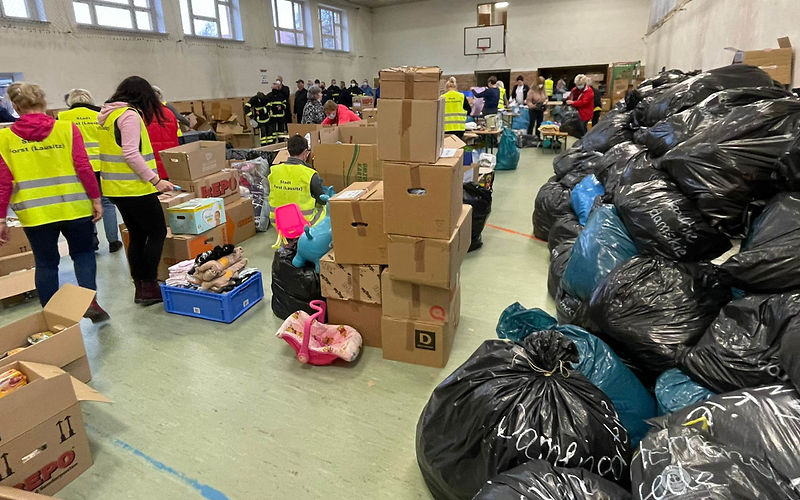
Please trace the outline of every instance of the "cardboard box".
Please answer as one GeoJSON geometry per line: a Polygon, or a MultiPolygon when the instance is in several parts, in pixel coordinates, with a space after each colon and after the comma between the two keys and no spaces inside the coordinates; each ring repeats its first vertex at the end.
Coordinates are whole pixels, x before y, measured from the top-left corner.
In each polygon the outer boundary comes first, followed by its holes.
{"type": "MultiPolygon", "coordinates": [[[[198,255],[206,251],[212,250],[215,246],[228,244],[225,226],[219,226],[199,235],[173,234],[169,229],[165,240],[159,265],[157,278],[162,281],[166,280],[169,275],[168,267],[185,260],[193,259],[198,255]]],[[[124,247],[127,255],[129,241],[129,232],[125,226],[121,223],[120,232],[124,247]]]]}
{"type": "Polygon", "coordinates": [[[28,383],[0,399],[0,421],[2,425],[2,443],[0,447],[4,473],[0,479],[0,485],[15,487],[29,491],[51,495],[59,491],[91,466],[92,458],[80,407],[80,401],[111,402],[108,398],[78,381],[57,367],[45,364],[25,362],[13,362],[0,367],[0,372],[15,368],[27,377],[28,383]]]}
{"type": "Polygon", "coordinates": [[[162,161],[171,181],[175,182],[193,180],[218,172],[226,166],[225,155],[225,143],[218,141],[197,141],[160,151],[162,161]]]}
{"type": "Polygon", "coordinates": [[[0,257],[8,256],[17,254],[27,252],[32,250],[23,228],[16,219],[9,219],[7,223],[8,225],[8,241],[2,246],[0,246],[0,257]]]}
{"type": "Polygon", "coordinates": [[[244,116],[244,104],[242,99],[238,98],[231,98],[227,99],[210,99],[202,101],[202,112],[210,121],[227,122],[232,121],[232,118],[239,121],[239,117],[244,116]]]}
{"type": "Polygon", "coordinates": [[[339,324],[351,326],[357,330],[361,335],[365,346],[381,348],[382,344],[381,322],[382,314],[382,309],[380,304],[373,304],[348,300],[327,299],[327,323],[336,325],[339,324]]]}
{"type": "Polygon", "coordinates": [[[320,273],[321,292],[323,297],[342,300],[354,300],[360,302],[382,304],[381,293],[381,273],[382,267],[378,265],[364,265],[342,264],[337,261],[333,250],[320,259],[320,273]]]}
{"type": "Polygon", "coordinates": [[[0,257],[0,276],[4,276],[13,272],[35,268],[35,262],[32,251],[31,251],[3,257],[0,257]]]}
{"type": "Polygon", "coordinates": [[[207,121],[203,116],[195,113],[191,113],[185,116],[189,122],[189,128],[193,130],[200,131],[211,131],[212,129],[211,122],[207,121]]]}
{"type": "Polygon", "coordinates": [[[443,133],[444,105],[441,99],[432,101],[414,100],[402,100],[382,99],[379,109],[378,143],[379,149],[379,158],[383,160],[419,162],[427,162],[432,163],[437,161],[441,151],[443,139],[443,133]]]}
{"type": "Polygon", "coordinates": [[[319,124],[303,124],[289,123],[288,126],[288,134],[290,137],[295,135],[299,135],[303,136],[316,132],[326,126],[319,124]]]}
{"type": "Polygon", "coordinates": [[[454,319],[453,303],[454,297],[460,285],[451,290],[415,284],[403,281],[392,279],[390,267],[383,271],[381,278],[381,292],[384,316],[431,322],[446,322],[454,319]]]}
{"type": "Polygon", "coordinates": [[[465,144],[455,136],[447,136],[441,156],[434,164],[384,161],[385,205],[384,227],[387,233],[432,238],[446,239],[450,237],[460,216],[463,199],[463,148],[465,144]]]}
{"type": "Polygon", "coordinates": [[[168,209],[175,206],[195,198],[194,193],[182,192],[171,192],[159,194],[158,198],[162,208],[165,222],[169,225],[169,214],[168,209]]]}
{"type": "Polygon", "coordinates": [[[200,178],[195,180],[174,181],[174,183],[179,184],[181,191],[191,193],[197,198],[223,198],[231,201],[240,197],[239,184],[240,175],[238,171],[234,169],[224,169],[220,171],[200,178]]]}
{"type": "Polygon", "coordinates": [[[405,66],[381,70],[379,74],[380,84],[381,100],[394,99],[438,100],[440,96],[440,84],[442,73],[440,67],[415,67],[405,66]]]}
{"type": "Polygon", "coordinates": [[[171,101],[170,103],[179,113],[186,114],[193,113],[197,115],[204,115],[203,106],[202,101],[196,100],[186,100],[184,101],[171,101]]]}
{"type": "Polygon", "coordinates": [[[338,127],[339,141],[344,144],[378,144],[378,131],[376,125],[367,123],[363,122],[354,122],[338,127]]]}
{"type": "Polygon", "coordinates": [[[53,365],[64,369],[80,381],[87,382],[92,378],[79,322],[95,296],[95,292],[70,284],[64,284],[48,302],[42,310],[11,323],[0,328],[0,354],[19,347],[27,347],[23,350],[3,359],[2,363],[11,363],[17,361],[28,361],[53,365]],[[65,328],[51,337],[34,345],[29,345],[27,338],[32,334],[48,330],[53,331],[54,326],[61,326],[65,328]]]}
{"type": "Polygon", "coordinates": [[[225,203],[225,212],[226,216],[225,231],[225,238],[227,243],[236,245],[252,237],[256,234],[256,229],[254,217],[254,207],[251,199],[241,198],[231,203],[225,203]]]}
{"type": "Polygon", "coordinates": [[[54,500],[56,497],[29,492],[8,486],[0,486],[0,500],[54,500]]]}
{"type": "Polygon", "coordinates": [[[601,97],[601,111],[605,112],[610,111],[611,107],[611,99],[607,97],[603,97],[602,99],[601,97]]]}
{"type": "Polygon", "coordinates": [[[352,109],[355,111],[360,111],[364,109],[368,109],[374,106],[374,96],[355,95],[353,98],[353,104],[352,109]]]}
{"type": "Polygon", "coordinates": [[[389,234],[388,252],[389,256],[389,265],[393,278],[399,280],[453,290],[458,282],[460,267],[463,260],[467,253],[471,240],[471,207],[464,204],[457,225],[449,239],[435,239],[389,234]]]}
{"type": "Polygon", "coordinates": [[[388,241],[384,227],[384,201],[383,182],[374,181],[370,182],[355,182],[328,201],[328,209],[330,213],[333,240],[338,262],[344,264],[388,264],[387,245],[388,241]]]}
{"type": "Polygon", "coordinates": [[[747,51],[742,51],[742,63],[757,67],[763,70],[775,80],[785,85],[791,85],[793,78],[793,50],[790,46],[786,48],[770,49],[747,51]]]}
{"type": "Polygon", "coordinates": [[[12,272],[11,274],[0,276],[0,299],[9,298],[35,289],[35,269],[28,269],[20,271],[12,272]]]}
{"type": "Polygon", "coordinates": [[[368,108],[361,110],[362,116],[362,121],[366,121],[368,123],[377,123],[377,114],[378,116],[377,108],[368,108]]]}
{"type": "Polygon", "coordinates": [[[241,132],[243,133],[229,134],[221,134],[217,133],[217,140],[230,144],[232,148],[239,149],[252,149],[258,147],[260,143],[259,139],[253,132],[241,132]]]}
{"type": "Polygon", "coordinates": [[[354,182],[361,182],[377,180],[382,180],[382,166],[378,159],[378,145],[342,144],[320,144],[313,148],[314,159],[313,164],[314,169],[318,172],[325,185],[332,185],[337,192],[342,190],[354,182]]]}
{"type": "MultiPolygon", "coordinates": [[[[462,167],[463,179],[464,183],[474,182],[478,182],[479,172],[479,163],[474,162],[470,165],[466,165],[462,167]]],[[[472,154],[470,151],[464,154],[472,154]]]]}
{"type": "Polygon", "coordinates": [[[452,347],[455,333],[460,315],[460,287],[457,287],[449,308],[452,312],[449,320],[444,322],[433,322],[403,318],[397,318],[384,315],[382,319],[382,346],[384,359],[392,360],[441,368],[447,364],[452,347]]]}
{"type": "Polygon", "coordinates": [[[175,206],[168,209],[169,217],[169,227],[173,234],[201,234],[214,228],[225,224],[226,222],[224,203],[221,198],[197,198],[175,206]]]}
{"type": "Polygon", "coordinates": [[[224,121],[219,121],[216,123],[215,130],[217,134],[226,135],[236,134],[243,133],[244,129],[241,124],[240,124],[236,115],[231,115],[224,121]]]}

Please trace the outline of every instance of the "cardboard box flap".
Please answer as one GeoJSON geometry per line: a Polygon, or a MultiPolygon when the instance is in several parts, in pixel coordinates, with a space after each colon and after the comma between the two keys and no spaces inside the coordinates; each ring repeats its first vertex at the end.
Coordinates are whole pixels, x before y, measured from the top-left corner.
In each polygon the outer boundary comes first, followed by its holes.
{"type": "Polygon", "coordinates": [[[44,312],[49,321],[52,316],[58,319],[67,320],[73,323],[78,323],[81,319],[96,295],[95,291],[87,289],[70,284],[64,284],[48,302],[44,308],[44,312]]]}
{"type": "Polygon", "coordinates": [[[438,82],[441,79],[442,71],[439,67],[433,66],[424,66],[420,67],[414,66],[402,66],[400,67],[393,67],[381,70],[379,74],[380,79],[385,80],[394,80],[423,81],[434,81],[438,82]]]}
{"type": "Polygon", "coordinates": [[[39,494],[7,486],[0,486],[0,500],[43,500],[52,499],[56,497],[53,497],[39,494]]]}
{"type": "Polygon", "coordinates": [[[443,142],[443,148],[452,149],[461,149],[465,147],[466,143],[461,140],[461,139],[454,135],[445,135],[443,142]]]}
{"type": "MultiPolygon", "coordinates": [[[[78,401],[91,401],[111,403],[113,401],[94,389],[72,377],[70,377],[75,396],[78,401]]],[[[21,364],[34,372],[40,377],[44,379],[51,379],[67,373],[59,367],[40,363],[28,362],[21,362],[21,364]]]]}
{"type": "Polygon", "coordinates": [[[791,44],[788,36],[784,36],[777,39],[778,44],[780,49],[781,48],[791,48],[792,46],[791,44]]]}

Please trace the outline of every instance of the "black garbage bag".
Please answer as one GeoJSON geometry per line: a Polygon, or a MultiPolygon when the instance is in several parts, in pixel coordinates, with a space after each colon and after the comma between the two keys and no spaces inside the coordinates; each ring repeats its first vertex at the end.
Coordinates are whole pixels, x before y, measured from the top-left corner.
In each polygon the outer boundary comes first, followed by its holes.
{"type": "Polygon", "coordinates": [[[569,213],[558,217],[552,226],[548,235],[547,243],[550,251],[560,246],[564,243],[574,243],[583,228],[579,222],[577,216],[573,213],[569,213]]]}
{"type": "Polygon", "coordinates": [[[592,321],[589,314],[589,300],[583,300],[568,293],[562,289],[561,284],[559,284],[553,297],[556,307],[556,317],[559,324],[569,324],[578,326],[592,333],[597,333],[599,329],[595,322],[592,321]]]}
{"type": "Polygon", "coordinates": [[[583,137],[586,133],[586,126],[580,118],[578,111],[574,106],[564,105],[561,110],[562,115],[561,118],[561,122],[559,130],[579,139],[583,137]]]}
{"type": "Polygon", "coordinates": [[[312,300],[322,300],[319,275],[315,271],[314,264],[307,265],[301,268],[297,268],[292,265],[292,260],[296,253],[296,249],[292,246],[278,248],[275,254],[272,265],[272,278],[271,282],[272,296],[271,303],[274,314],[280,318],[285,319],[296,311],[303,310],[310,314],[314,313],[309,304],[312,300]]]}
{"type": "Polygon", "coordinates": [[[642,81],[638,88],[648,87],[649,86],[655,88],[677,84],[690,78],[698,73],[697,71],[689,73],[685,73],[678,69],[672,69],[670,70],[663,71],[651,78],[642,81]]]}
{"type": "Polygon", "coordinates": [[[732,499],[800,499],[796,485],[800,463],[800,416],[800,396],[789,385],[773,385],[746,389],[716,396],[655,420],[656,427],[642,441],[631,468],[634,498],[639,500],[732,499]]]}
{"type": "Polygon", "coordinates": [[[481,489],[486,481],[503,472],[534,459],[541,459],[560,467],[580,467],[610,480],[626,483],[631,452],[627,435],[610,400],[570,364],[580,360],[576,346],[559,332],[549,330],[532,334],[521,343],[499,340],[486,340],[471,357],[435,389],[418,422],[416,436],[417,460],[426,483],[435,499],[470,499],[481,489]]]}
{"type": "Polygon", "coordinates": [[[618,187],[614,197],[614,203],[621,218],[640,253],[646,255],[660,255],[676,261],[693,262],[711,260],[723,254],[731,248],[730,240],[707,223],[693,204],[672,182],[664,180],[654,180],[618,187]]]}
{"type": "Polygon", "coordinates": [[[550,230],[556,219],[568,213],[572,213],[570,190],[552,178],[542,186],[537,194],[535,201],[534,210],[532,217],[534,236],[539,239],[545,241],[547,240],[550,230]]]}
{"type": "Polygon", "coordinates": [[[634,153],[628,158],[618,182],[618,186],[628,185],[660,179],[665,180],[669,180],[668,174],[656,168],[652,158],[648,150],[645,148],[634,153]]]}
{"type": "Polygon", "coordinates": [[[600,336],[617,352],[647,373],[656,375],[677,365],[677,356],[683,347],[695,344],[731,297],[730,288],[721,285],[716,267],[708,263],[677,263],[658,256],[636,256],[614,269],[596,289],[590,300],[589,315],[602,332],[600,336]]]}
{"type": "Polygon", "coordinates": [[[472,233],[471,244],[469,248],[470,252],[481,248],[482,244],[481,235],[488,217],[491,212],[492,200],[492,190],[473,182],[463,184],[463,203],[472,206],[472,233]]]}
{"type": "Polygon", "coordinates": [[[554,500],[559,499],[582,500],[630,500],[630,493],[618,485],[583,469],[556,467],[543,460],[532,460],[498,475],[488,481],[472,500],[554,500]]]}
{"type": "Polygon", "coordinates": [[[620,113],[611,117],[607,116],[601,120],[588,131],[582,139],[582,149],[585,151],[595,151],[603,153],[607,151],[614,146],[632,140],[633,136],[633,131],[631,127],[631,113],[620,113]]]}
{"type": "Polygon", "coordinates": [[[651,126],[667,117],[686,109],[696,106],[709,96],[721,90],[744,87],[773,87],[777,86],[766,72],[754,66],[742,65],[731,65],[718,68],[696,75],[673,86],[656,97],[647,107],[641,122],[646,126],[651,126]]]}
{"type": "Polygon", "coordinates": [[[575,241],[568,240],[550,250],[550,260],[548,276],[548,293],[555,300],[558,296],[560,288],[561,279],[569,261],[575,241]]]}
{"type": "Polygon", "coordinates": [[[726,280],[738,288],[752,292],[779,292],[800,288],[800,193],[781,193],[771,200],[764,211],[754,222],[748,237],[743,243],[739,254],[733,256],[721,266],[726,280]]]}
{"type": "Polygon", "coordinates": [[[695,380],[718,393],[726,392],[742,388],[777,383],[786,379],[780,362],[778,353],[784,338],[800,336],[800,292],[775,295],[752,295],[731,302],[725,306],[697,344],[680,357],[679,364],[684,371],[695,380]]]}
{"type": "Polygon", "coordinates": [[[793,384],[796,389],[800,391],[800,356],[797,354],[800,353],[800,335],[795,334],[791,335],[785,335],[781,343],[778,354],[779,363],[785,372],[789,381],[793,384]]]}
{"type": "Polygon", "coordinates": [[[576,185],[586,176],[594,173],[594,165],[591,161],[601,158],[603,154],[596,152],[586,152],[573,148],[556,156],[553,162],[553,167],[555,175],[555,180],[557,180],[570,189],[576,185]]]}
{"type": "Polygon", "coordinates": [[[625,141],[612,147],[599,158],[593,161],[595,175],[603,185],[607,195],[611,195],[616,190],[629,159],[635,154],[643,150],[642,146],[629,141],[625,141]]]}

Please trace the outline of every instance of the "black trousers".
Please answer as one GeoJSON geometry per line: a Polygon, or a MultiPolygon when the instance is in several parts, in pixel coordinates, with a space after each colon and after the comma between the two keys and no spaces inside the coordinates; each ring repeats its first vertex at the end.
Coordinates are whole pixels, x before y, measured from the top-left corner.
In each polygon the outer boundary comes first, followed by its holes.
{"type": "Polygon", "coordinates": [[[601,111],[597,110],[599,111],[594,111],[593,114],[592,121],[591,119],[592,126],[595,126],[598,122],[600,118],[601,111]]]}
{"type": "Polygon", "coordinates": [[[530,120],[527,132],[527,135],[535,134],[538,138],[539,134],[539,128],[544,118],[544,110],[540,110],[529,108],[529,114],[530,120]]]}
{"type": "Polygon", "coordinates": [[[147,195],[132,197],[114,197],[110,199],[117,207],[128,230],[130,239],[127,252],[132,278],[136,280],[152,281],[157,279],[158,267],[167,233],[163,212],[156,193],[147,195]]]}

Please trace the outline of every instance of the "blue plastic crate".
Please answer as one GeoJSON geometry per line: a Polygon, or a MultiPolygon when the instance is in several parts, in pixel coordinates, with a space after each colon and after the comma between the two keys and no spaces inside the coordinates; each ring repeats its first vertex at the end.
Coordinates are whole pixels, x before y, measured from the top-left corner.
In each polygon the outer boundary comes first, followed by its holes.
{"type": "Polygon", "coordinates": [[[231,323],[264,298],[264,292],[261,272],[257,272],[254,276],[249,279],[242,285],[229,292],[222,294],[200,290],[195,290],[161,285],[161,289],[166,312],[226,323],[231,323]]]}

